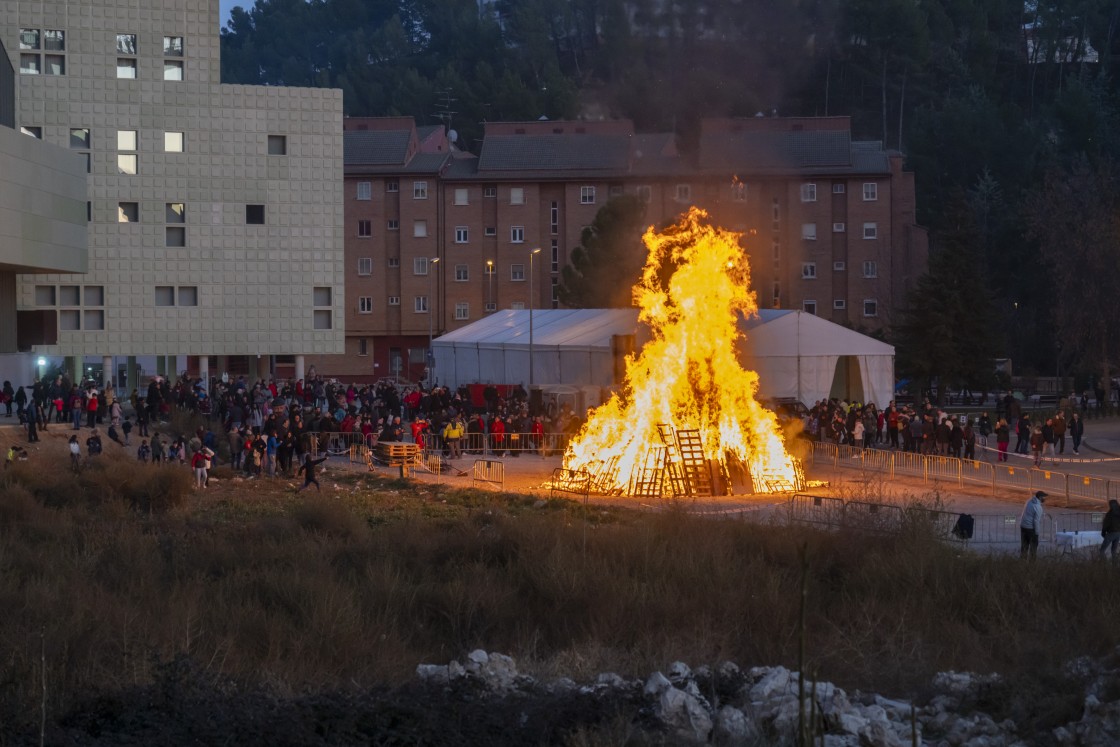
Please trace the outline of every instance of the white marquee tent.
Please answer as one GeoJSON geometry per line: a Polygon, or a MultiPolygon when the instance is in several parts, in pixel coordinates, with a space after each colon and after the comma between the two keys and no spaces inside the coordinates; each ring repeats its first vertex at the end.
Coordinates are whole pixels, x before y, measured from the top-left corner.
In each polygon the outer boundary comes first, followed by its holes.
{"type": "Polygon", "coordinates": [[[746,366],[760,374],[760,395],[769,398],[794,398],[810,406],[818,400],[834,396],[850,401],[873,402],[883,408],[894,396],[894,347],[888,344],[806,312],[790,310],[760,310],[759,316],[743,320],[740,325],[746,336],[742,359],[746,366]]]}
{"type": "MultiPolygon", "coordinates": [[[[894,395],[894,347],[806,312],[787,310],[761,310],[758,315],[740,322],[746,338],[741,357],[745,366],[760,373],[760,396],[773,399],[794,398],[808,405],[830,396],[885,405],[894,395]]],[[[546,309],[533,311],[533,382],[535,386],[612,387],[616,352],[612,344],[616,336],[635,336],[639,342],[647,337],[639,328],[636,309],[546,309]]],[[[529,310],[504,310],[433,340],[436,381],[451,388],[473,383],[529,384],[529,310]]]]}
{"type": "MultiPolygon", "coordinates": [[[[613,381],[612,337],[634,335],[637,329],[637,309],[539,309],[532,311],[533,386],[565,385],[610,387],[613,381]]],[[[455,388],[461,385],[475,383],[520,384],[529,386],[529,369],[530,310],[502,310],[432,341],[436,379],[440,384],[455,388]]]]}

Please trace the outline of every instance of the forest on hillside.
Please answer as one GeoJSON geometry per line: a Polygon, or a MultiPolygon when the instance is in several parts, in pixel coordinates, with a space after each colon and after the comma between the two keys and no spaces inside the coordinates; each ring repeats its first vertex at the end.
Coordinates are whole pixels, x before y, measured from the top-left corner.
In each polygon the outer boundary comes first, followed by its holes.
{"type": "Polygon", "coordinates": [[[1117,356],[1119,316],[1109,306],[1120,294],[1120,139],[1113,137],[1120,113],[1116,78],[1120,0],[550,0],[488,0],[430,0],[258,0],[250,10],[236,8],[222,34],[222,76],[227,83],[340,87],[347,115],[412,115],[423,125],[444,121],[459,131],[464,148],[473,149],[487,120],[626,116],[642,131],[676,131],[687,149],[704,115],[850,115],[855,135],[903,151],[918,183],[919,221],[932,231],[930,272],[915,285],[905,310],[896,310],[887,336],[899,346],[899,370],[910,377],[977,386],[989,384],[992,357],[1011,357],[1017,374],[1079,373],[1079,389],[1107,373],[1117,356]]]}

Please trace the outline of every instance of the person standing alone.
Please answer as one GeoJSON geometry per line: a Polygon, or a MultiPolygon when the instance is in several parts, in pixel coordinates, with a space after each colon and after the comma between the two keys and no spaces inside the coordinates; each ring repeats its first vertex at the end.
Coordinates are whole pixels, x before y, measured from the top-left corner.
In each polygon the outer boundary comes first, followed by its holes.
{"type": "Polygon", "coordinates": [[[1026,502],[1020,519],[1021,539],[1021,558],[1028,558],[1032,561],[1036,558],[1040,532],[1043,524],[1043,505],[1048,494],[1043,491],[1039,490],[1026,502]]]}

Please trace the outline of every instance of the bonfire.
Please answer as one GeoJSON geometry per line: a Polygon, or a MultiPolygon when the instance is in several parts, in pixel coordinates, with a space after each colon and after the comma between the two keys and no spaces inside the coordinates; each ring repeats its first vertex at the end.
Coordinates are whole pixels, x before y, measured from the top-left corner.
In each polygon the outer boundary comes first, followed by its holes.
{"type": "Polygon", "coordinates": [[[568,470],[585,470],[593,475],[599,491],[634,494],[635,486],[661,473],[651,469],[651,460],[661,460],[666,482],[680,469],[681,451],[676,442],[678,434],[686,433],[696,441],[706,460],[729,487],[735,474],[746,471],[754,493],[793,487],[798,479],[792,458],[787,452],[776,415],[757,402],[758,374],[740,366],[737,351],[742,334],[739,328],[740,317],[757,314],[756,295],[750,290],[750,266],[738,234],[712,226],[705,211],[693,208],[679,222],[659,233],[650,228],[642,238],[649,251],[642,277],[633,290],[633,297],[652,339],[634,356],[627,357],[625,378],[619,393],[590,413],[587,422],[565,452],[564,465],[568,470]]]}

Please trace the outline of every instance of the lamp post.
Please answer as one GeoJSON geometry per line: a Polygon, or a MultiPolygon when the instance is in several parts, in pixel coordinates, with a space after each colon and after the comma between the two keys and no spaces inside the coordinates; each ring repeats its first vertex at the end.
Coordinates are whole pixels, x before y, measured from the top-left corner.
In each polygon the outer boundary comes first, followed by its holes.
{"type": "Polygon", "coordinates": [[[494,264],[493,260],[487,260],[486,263],[488,279],[488,293],[487,312],[491,312],[494,308],[493,295],[493,284],[494,264]]]}
{"type": "Polygon", "coordinates": [[[533,268],[535,255],[540,254],[541,248],[536,248],[530,251],[529,286],[529,383],[530,402],[532,397],[531,393],[533,388],[534,380],[533,353],[534,335],[533,320],[534,298],[534,287],[533,289],[534,277],[533,268]]]}
{"type": "Polygon", "coordinates": [[[428,276],[429,274],[429,290],[428,303],[429,325],[428,368],[428,388],[430,389],[434,386],[435,380],[435,362],[434,353],[432,345],[433,341],[433,333],[434,301],[433,280],[440,258],[429,258],[428,276]]]}

